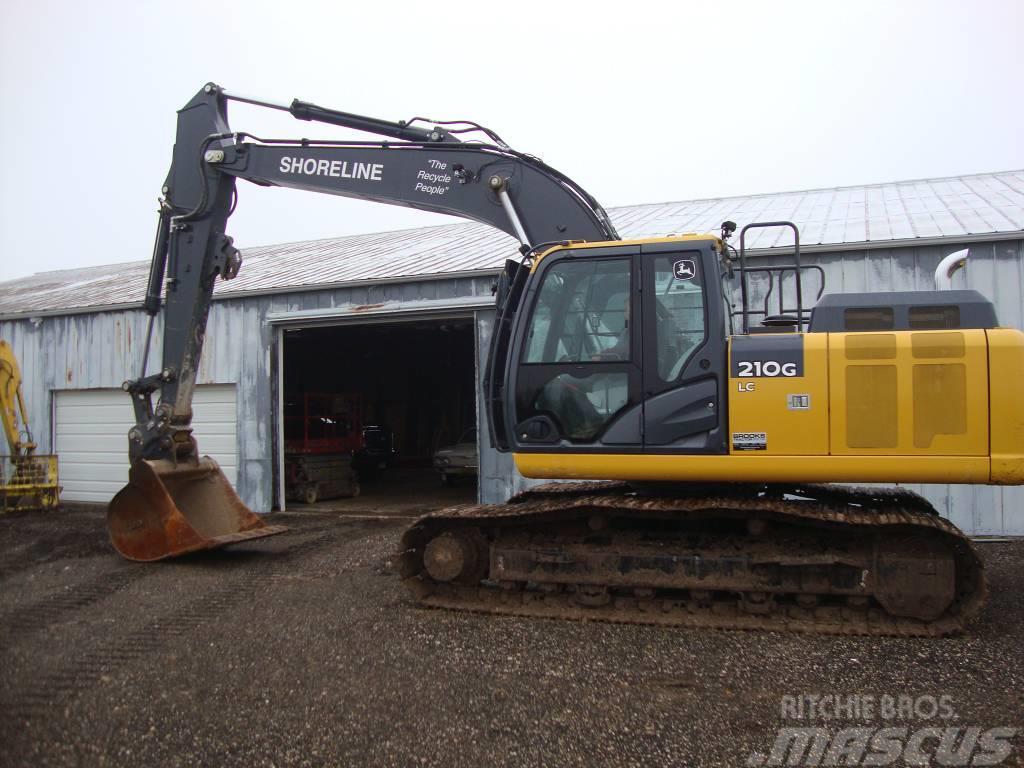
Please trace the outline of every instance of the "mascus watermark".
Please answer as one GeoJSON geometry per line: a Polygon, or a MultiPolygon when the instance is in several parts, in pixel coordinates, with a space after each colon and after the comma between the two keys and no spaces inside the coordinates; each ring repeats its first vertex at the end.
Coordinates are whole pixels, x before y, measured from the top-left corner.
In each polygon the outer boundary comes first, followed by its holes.
{"type": "Polygon", "coordinates": [[[1004,763],[1014,750],[1012,741],[1021,729],[1007,726],[987,728],[952,723],[958,718],[950,696],[801,694],[781,697],[780,717],[786,724],[780,727],[768,753],[754,752],[747,757],[747,766],[754,768],[765,766],[887,766],[901,764],[916,766],[996,766],[1004,763]],[[789,725],[793,721],[808,721],[826,724],[806,725],[789,725]]]}

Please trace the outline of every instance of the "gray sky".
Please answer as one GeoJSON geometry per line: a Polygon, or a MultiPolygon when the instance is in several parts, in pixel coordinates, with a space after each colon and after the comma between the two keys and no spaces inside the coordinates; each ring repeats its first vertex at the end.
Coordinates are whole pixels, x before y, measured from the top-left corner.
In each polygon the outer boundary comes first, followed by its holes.
{"type": "MultiPolygon", "coordinates": [[[[170,156],[177,109],[210,79],[233,91],[286,101],[297,97],[330,107],[395,120],[421,114],[436,119],[472,119],[498,131],[514,148],[536,154],[583,185],[606,207],[622,205],[1024,168],[1023,2],[1016,0],[957,2],[632,2],[625,3],[491,2],[470,4],[338,2],[67,2],[4,0],[0,4],[0,144],[6,151],[0,182],[0,281],[48,270],[149,259],[156,218],[156,201],[170,156]]],[[[264,189],[239,182],[240,203],[228,229],[241,247],[450,222],[450,217],[290,190],[264,189]]],[[[249,107],[232,105],[232,128],[281,137],[359,136],[249,107]]]]}

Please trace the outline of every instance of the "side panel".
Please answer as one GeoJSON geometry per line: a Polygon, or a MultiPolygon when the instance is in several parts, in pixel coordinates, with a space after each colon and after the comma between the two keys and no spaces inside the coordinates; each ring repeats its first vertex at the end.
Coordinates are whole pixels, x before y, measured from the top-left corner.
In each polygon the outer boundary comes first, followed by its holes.
{"type": "Polygon", "coordinates": [[[999,484],[1024,484],[1024,398],[1021,393],[1024,382],[1024,333],[1014,329],[992,329],[987,332],[989,344],[991,387],[991,438],[992,482],[999,484]]]}
{"type": "Polygon", "coordinates": [[[830,351],[831,453],[835,455],[948,456],[989,456],[988,356],[985,330],[877,332],[828,334],[830,351]]]}
{"type": "Polygon", "coordinates": [[[767,334],[730,339],[729,408],[729,424],[730,452],[757,455],[825,455],[829,453],[828,334],[767,334]]]}

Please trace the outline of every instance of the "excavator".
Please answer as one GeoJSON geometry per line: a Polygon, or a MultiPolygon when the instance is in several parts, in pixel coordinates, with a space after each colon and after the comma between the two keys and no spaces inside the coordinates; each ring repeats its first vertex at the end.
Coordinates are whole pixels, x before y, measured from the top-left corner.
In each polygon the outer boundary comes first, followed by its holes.
{"type": "Polygon", "coordinates": [[[492,446],[511,455],[523,476],[547,481],[498,504],[456,506],[420,518],[402,534],[397,570],[416,601],[423,606],[490,613],[700,627],[938,637],[962,631],[983,607],[986,590],[982,563],[970,540],[922,497],[894,483],[1023,484],[1024,480],[1024,332],[999,326],[992,304],[975,291],[958,290],[824,295],[803,288],[818,268],[800,263],[798,230],[790,222],[751,222],[740,229],[738,250],[729,242],[738,227],[725,221],[720,232],[623,240],[598,202],[579,185],[536,157],[512,149],[494,132],[469,121],[384,121],[299,101],[278,102],[236,94],[210,83],[179,111],[173,158],[164,191],[144,309],[165,318],[161,369],[127,382],[138,422],[129,432],[130,480],[109,506],[108,524],[115,549],[132,560],[154,560],[282,532],[248,510],[191,435],[191,402],[214,283],[237,276],[242,257],[225,230],[238,179],[444,213],[489,224],[521,243],[495,285],[496,317],[483,384],[492,446]],[[227,105],[241,102],[372,134],[374,141],[263,138],[228,128],[227,105]],[[794,235],[794,263],[770,268],[750,265],[746,233],[768,225],[790,227],[794,235]],[[768,307],[773,286],[780,305],[768,307]]]}
{"type": "Polygon", "coordinates": [[[60,491],[57,456],[37,453],[37,445],[28,426],[27,412],[22,387],[22,374],[11,345],[6,340],[0,340],[0,420],[9,450],[9,456],[0,456],[0,510],[16,509],[23,510],[56,508],[59,504],[60,491]]]}

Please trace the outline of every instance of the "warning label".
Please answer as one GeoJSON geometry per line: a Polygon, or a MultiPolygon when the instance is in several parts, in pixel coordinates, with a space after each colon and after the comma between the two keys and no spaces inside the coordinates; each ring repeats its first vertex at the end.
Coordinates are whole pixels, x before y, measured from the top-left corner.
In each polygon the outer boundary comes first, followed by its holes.
{"type": "Polygon", "coordinates": [[[766,433],[746,432],[732,433],[732,445],[734,451],[766,450],[767,446],[767,442],[766,433]]]}

